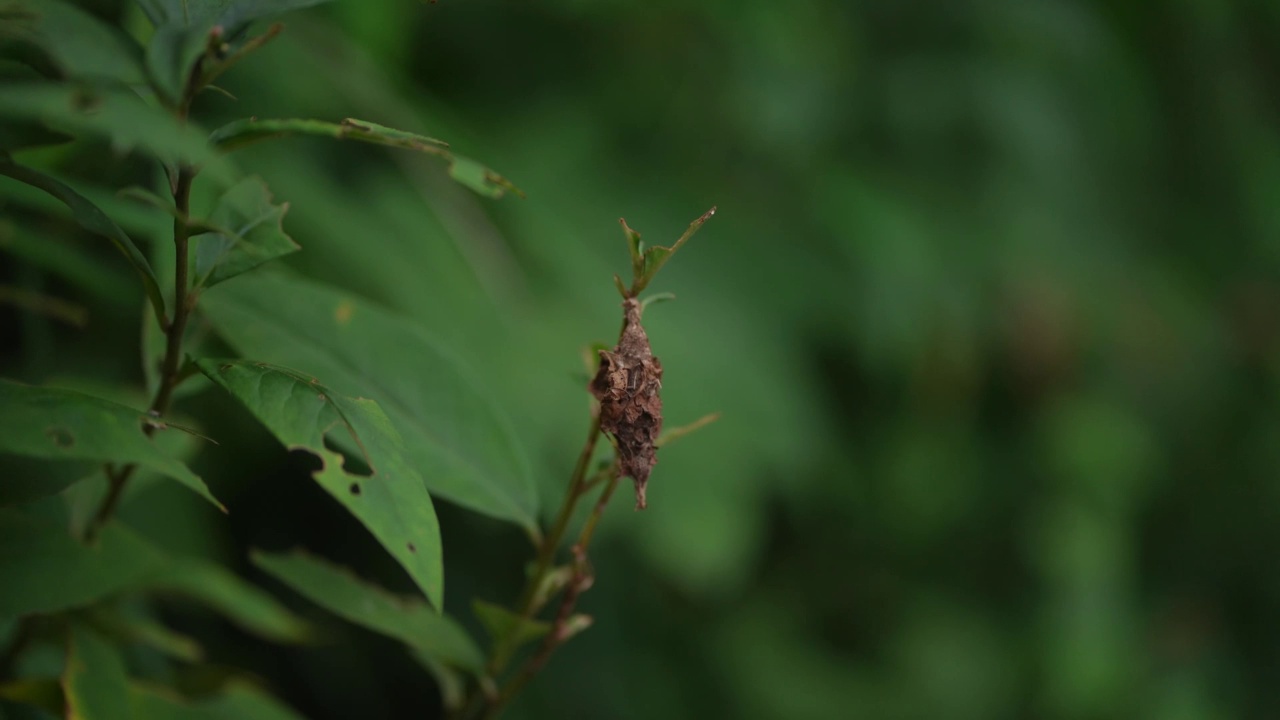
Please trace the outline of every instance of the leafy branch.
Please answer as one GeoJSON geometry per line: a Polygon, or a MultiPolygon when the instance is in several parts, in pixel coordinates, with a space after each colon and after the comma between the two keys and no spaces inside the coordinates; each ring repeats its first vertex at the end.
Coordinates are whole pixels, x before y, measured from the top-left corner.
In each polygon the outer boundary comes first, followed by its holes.
{"type": "MultiPolygon", "coordinates": [[[[644,486],[661,440],[661,404],[657,396],[662,370],[651,352],[639,318],[644,304],[638,297],[670,257],[716,212],[714,207],[692,223],[672,247],[645,247],[638,233],[621,221],[631,255],[633,277],[628,287],[615,274],[614,282],[623,298],[624,318],[616,347],[599,351],[599,371],[589,387],[595,396],[588,433],[576,461],[562,503],[549,531],[542,537],[532,569],[507,621],[494,639],[482,680],[469,686],[466,698],[455,709],[454,718],[495,718],[545,666],[556,649],[591,624],[591,617],[574,613],[580,596],[593,585],[595,574],[587,554],[601,519],[622,478],[631,475],[637,486],[638,509],[645,507],[644,486]],[[535,651],[500,685],[495,681],[506,672],[537,615],[559,592],[559,600],[549,628],[535,651]],[[604,484],[570,548],[572,558],[568,567],[555,567],[555,558],[581,502],[600,484],[604,484]],[[601,436],[608,437],[615,456],[592,474],[592,462],[601,436]]],[[[669,435],[683,436],[713,421],[716,416],[708,416],[669,435]]]]}
{"type": "MultiPolygon", "coordinates": [[[[174,390],[183,377],[180,373],[180,365],[183,355],[183,342],[189,317],[194,308],[195,294],[189,294],[189,272],[190,228],[187,219],[190,213],[190,200],[192,185],[198,171],[197,167],[180,162],[171,183],[174,204],[173,237],[175,252],[173,318],[162,326],[166,339],[159,384],[147,414],[159,419],[168,413],[174,390]]],[[[86,537],[92,539],[115,513],[130,478],[138,468],[137,463],[117,467],[107,466],[108,491],[86,530],[86,537]]],[[[199,90],[202,75],[201,66],[199,62],[190,72],[181,100],[173,112],[179,124],[186,124],[192,99],[199,90]]],[[[156,424],[147,423],[143,431],[149,436],[155,432],[156,424]]]]}

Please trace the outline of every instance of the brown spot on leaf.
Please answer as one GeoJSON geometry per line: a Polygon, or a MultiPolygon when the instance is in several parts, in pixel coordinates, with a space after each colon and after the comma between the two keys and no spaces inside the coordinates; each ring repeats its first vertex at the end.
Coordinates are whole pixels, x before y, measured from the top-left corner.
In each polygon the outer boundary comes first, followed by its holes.
{"type": "Polygon", "coordinates": [[[408,543],[407,545],[407,549],[411,552],[416,552],[416,546],[412,543],[408,543]]]}
{"type": "Polygon", "coordinates": [[[351,319],[353,312],[353,307],[349,300],[344,300],[335,308],[334,317],[338,325],[346,325],[351,319]]]}
{"type": "Polygon", "coordinates": [[[617,440],[619,470],[622,476],[632,477],[635,485],[638,510],[646,507],[646,484],[656,460],[656,442],[662,426],[662,407],[660,395],[662,369],[660,361],[652,353],[649,341],[641,323],[641,305],[634,297],[623,301],[625,324],[619,344],[611,350],[600,350],[601,363],[598,373],[589,385],[590,392],[600,401],[600,422],[602,430],[613,435],[617,440]]]}

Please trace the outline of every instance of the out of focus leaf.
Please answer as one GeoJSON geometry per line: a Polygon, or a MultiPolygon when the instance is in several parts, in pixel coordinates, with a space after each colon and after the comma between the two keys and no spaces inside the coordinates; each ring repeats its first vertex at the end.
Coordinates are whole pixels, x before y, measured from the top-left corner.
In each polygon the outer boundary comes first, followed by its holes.
{"type": "Polygon", "coordinates": [[[472,604],[474,614],[493,639],[510,637],[514,631],[514,645],[517,647],[542,637],[552,628],[548,622],[531,619],[523,619],[505,607],[476,598],[472,604]]]}
{"type": "Polygon", "coordinates": [[[416,648],[411,647],[410,652],[413,657],[435,680],[441,696],[441,705],[447,711],[455,711],[461,708],[465,699],[466,685],[466,679],[461,672],[444,664],[425,652],[416,648]]]}
{"type": "Polygon", "coordinates": [[[116,641],[144,645],[176,659],[192,662],[200,660],[203,655],[203,648],[192,638],[176,632],[145,616],[133,615],[108,607],[97,607],[88,614],[94,628],[116,641]]]}
{"type": "Polygon", "coordinates": [[[163,453],[143,431],[143,425],[152,421],[146,414],[122,405],[71,390],[37,387],[0,379],[0,451],[26,456],[57,460],[88,460],[105,463],[138,464],[178,481],[225,512],[225,508],[212,496],[204,482],[183,464],[163,453]]]}
{"type": "Polygon", "coordinates": [[[242,355],[303,370],[345,394],[369,397],[378,402],[405,441],[405,460],[420,473],[431,492],[480,512],[533,528],[536,502],[531,473],[507,420],[466,370],[465,363],[442,348],[419,326],[346,292],[312,282],[260,273],[223,285],[202,297],[201,309],[222,336],[242,355]]]}
{"type": "Polygon", "coordinates": [[[12,152],[45,146],[63,144],[73,139],[70,135],[52,130],[37,122],[22,120],[2,119],[0,123],[0,150],[12,152]]]}
{"type": "Polygon", "coordinates": [[[159,688],[134,684],[128,689],[135,717],[147,720],[301,720],[302,716],[277,699],[258,689],[242,682],[231,682],[216,695],[198,700],[187,700],[170,691],[159,688]]]}
{"type": "Polygon", "coordinates": [[[107,238],[126,258],[139,276],[157,317],[162,319],[165,314],[165,304],[155,275],[149,263],[129,237],[98,207],[66,184],[48,175],[13,162],[7,155],[0,153],[0,173],[26,184],[39,189],[59,200],[71,210],[73,219],[84,229],[107,238]]]}
{"type": "Polygon", "coordinates": [[[310,119],[269,119],[249,118],[232,122],[214,131],[210,137],[210,142],[223,151],[231,151],[262,140],[299,135],[326,137],[336,139],[348,139],[442,155],[448,144],[438,139],[385,127],[371,122],[349,118],[339,123],[310,119]]]}
{"type": "Polygon", "coordinates": [[[0,116],[13,118],[43,121],[55,129],[108,137],[119,152],[140,148],[166,161],[178,160],[224,172],[226,168],[214,162],[216,158],[204,134],[191,125],[182,123],[165,110],[148,104],[135,94],[122,90],[111,90],[68,84],[36,83],[7,83],[0,86],[0,116]]]}
{"type": "Polygon", "coordinates": [[[289,204],[272,205],[270,191],[260,178],[250,177],[233,186],[220,198],[209,219],[209,224],[228,231],[198,235],[196,254],[196,286],[209,287],[254,268],[268,261],[296,251],[300,247],[283,231],[282,220],[289,204]]]}
{"type": "Polygon", "coordinates": [[[456,622],[415,599],[395,595],[362,580],[350,572],[316,557],[302,553],[274,554],[255,552],[252,557],[255,564],[318,605],[351,622],[400,641],[440,662],[477,672],[483,664],[482,655],[472,640],[456,622]]]}
{"type": "Polygon", "coordinates": [[[15,39],[32,44],[44,51],[64,77],[77,78],[104,79],[129,84],[142,82],[141,50],[133,40],[115,28],[105,25],[91,14],[64,0],[21,0],[4,9],[25,15],[25,19],[10,20],[0,32],[0,39],[15,39]]]}
{"type": "Polygon", "coordinates": [[[238,399],[286,448],[306,450],[321,459],[322,467],[313,474],[314,479],[357,518],[400,563],[437,608],[441,605],[443,589],[443,571],[438,523],[427,490],[413,465],[406,459],[401,437],[377,403],[371,400],[344,396],[297,372],[260,363],[203,359],[196,362],[203,373],[238,399]],[[327,448],[324,437],[331,431],[342,434],[359,452],[359,460],[368,465],[370,476],[354,475],[345,468],[343,455],[327,448]]]}
{"type": "Polygon", "coordinates": [[[332,0],[137,0],[152,23],[158,27],[168,24],[184,27],[208,28],[220,24],[229,34],[236,32],[245,24],[256,19],[282,14],[294,10],[321,4],[332,0]]]}
{"type": "Polygon", "coordinates": [[[93,545],[87,546],[71,538],[64,525],[34,518],[15,510],[0,509],[0,588],[0,618],[12,618],[35,612],[50,613],[87,604],[142,583],[164,568],[165,560],[160,553],[126,529],[111,523],[102,529],[93,545]]]}
{"type": "Polygon", "coordinates": [[[85,625],[73,623],[70,629],[70,639],[63,681],[68,720],[126,720],[135,716],[130,701],[127,676],[123,660],[115,647],[85,625]]]}
{"type": "Polygon", "coordinates": [[[219,566],[188,558],[175,558],[149,581],[147,589],[163,594],[170,593],[205,604],[228,618],[241,627],[262,637],[279,642],[299,642],[308,638],[310,633],[307,625],[269,594],[219,566]]]}
{"type": "Polygon", "coordinates": [[[225,151],[230,151],[261,140],[294,135],[306,135],[353,140],[414,150],[441,157],[450,164],[450,175],[458,182],[483,195],[497,198],[509,191],[522,195],[521,191],[503,177],[478,162],[455,154],[447,149],[447,143],[434,138],[394,129],[363,120],[348,118],[339,123],[307,119],[264,119],[250,118],[232,122],[214,131],[210,137],[210,143],[225,151]]]}
{"type": "Polygon", "coordinates": [[[0,698],[36,707],[59,717],[65,717],[65,702],[61,682],[57,677],[39,677],[37,678],[22,678],[0,685],[0,698]]]}
{"type": "Polygon", "coordinates": [[[523,197],[524,193],[508,180],[477,161],[450,153],[449,157],[450,161],[449,173],[451,178],[461,184],[482,195],[494,198],[501,198],[508,190],[523,197]]]}
{"type": "Polygon", "coordinates": [[[195,64],[208,46],[208,31],[198,27],[190,27],[180,24],[167,23],[158,27],[146,49],[146,66],[153,85],[160,94],[172,105],[180,101],[195,64]]]}
{"type": "MultiPolygon", "coordinates": [[[[23,226],[0,224],[0,250],[64,280],[91,296],[95,302],[95,308],[109,306],[123,310],[136,307],[133,282],[122,266],[107,266],[95,261],[63,238],[23,226]]],[[[149,304],[144,309],[155,323],[153,307],[149,304]]]]}

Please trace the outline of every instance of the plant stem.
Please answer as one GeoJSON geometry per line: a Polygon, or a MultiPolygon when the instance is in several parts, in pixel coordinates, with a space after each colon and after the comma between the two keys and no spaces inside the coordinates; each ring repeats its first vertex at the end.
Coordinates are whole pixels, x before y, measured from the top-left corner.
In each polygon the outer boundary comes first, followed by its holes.
{"type": "MultiPolygon", "coordinates": [[[[165,330],[167,337],[159,387],[149,409],[151,415],[161,417],[168,411],[174,389],[179,382],[183,339],[192,304],[188,295],[189,229],[185,219],[189,212],[191,187],[196,173],[194,168],[184,165],[179,168],[174,188],[174,200],[178,212],[174,217],[175,267],[174,317],[165,330]]],[[[86,531],[86,539],[93,539],[104,524],[114,515],[130,478],[136,470],[136,463],[116,469],[108,468],[107,475],[109,485],[107,494],[86,531]]],[[[152,436],[156,426],[148,424],[142,429],[147,436],[152,436]]]]}
{"type": "Polygon", "coordinates": [[[530,619],[535,611],[534,603],[537,593],[551,567],[556,551],[566,532],[586,483],[586,473],[600,436],[600,419],[596,414],[592,420],[588,436],[580,453],[570,480],[568,489],[552,528],[544,538],[536,560],[534,569],[526,583],[519,599],[516,612],[521,622],[513,624],[513,630],[495,643],[491,658],[486,667],[487,675],[495,678],[506,666],[515,650],[516,631],[523,622],[530,619]]]}
{"type": "Polygon", "coordinates": [[[553,625],[540,646],[538,652],[527,661],[516,675],[501,689],[485,711],[484,720],[496,718],[498,714],[532,679],[543,668],[553,652],[567,639],[565,633],[566,625],[582,592],[589,588],[593,579],[587,559],[587,550],[602,515],[619,483],[620,478],[615,466],[608,477],[608,482],[583,526],[573,547],[575,558],[575,571],[561,599],[553,625]]]}
{"type": "MultiPolygon", "coordinates": [[[[486,697],[481,683],[472,683],[466,698],[453,714],[454,718],[470,718],[479,712],[483,718],[494,718],[545,664],[554,650],[567,639],[566,626],[579,595],[590,586],[592,579],[586,552],[604,510],[617,487],[620,478],[615,461],[604,476],[600,471],[587,476],[601,433],[601,417],[597,409],[593,414],[588,436],[578,457],[565,496],[553,525],[540,544],[534,566],[513,611],[518,619],[504,636],[495,639],[485,670],[486,679],[495,679],[508,667],[518,647],[518,633],[522,625],[536,615],[544,598],[539,598],[539,591],[544,587],[558,548],[564,537],[580,500],[604,478],[607,484],[583,526],[573,547],[575,557],[574,571],[561,599],[552,628],[537,652],[496,694],[486,697]]],[[[619,281],[618,286],[625,298],[634,298],[638,292],[637,283],[627,290],[619,281]]],[[[618,335],[620,340],[628,327],[625,317],[618,335]]]]}

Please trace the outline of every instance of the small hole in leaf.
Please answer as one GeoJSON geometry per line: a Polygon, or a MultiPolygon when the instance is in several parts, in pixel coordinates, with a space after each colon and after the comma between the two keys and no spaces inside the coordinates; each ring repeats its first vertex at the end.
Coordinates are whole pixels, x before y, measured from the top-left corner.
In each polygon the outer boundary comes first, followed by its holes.
{"type": "Polygon", "coordinates": [[[361,495],[361,488],[358,483],[352,483],[349,487],[350,493],[354,495],[361,495]]]}
{"type": "Polygon", "coordinates": [[[55,445],[61,448],[67,448],[74,445],[75,439],[73,435],[69,429],[62,427],[55,426],[47,429],[46,433],[53,441],[55,445]]]}
{"type": "Polygon", "coordinates": [[[407,549],[411,552],[416,552],[416,546],[412,543],[408,543],[407,545],[407,549]]]}

